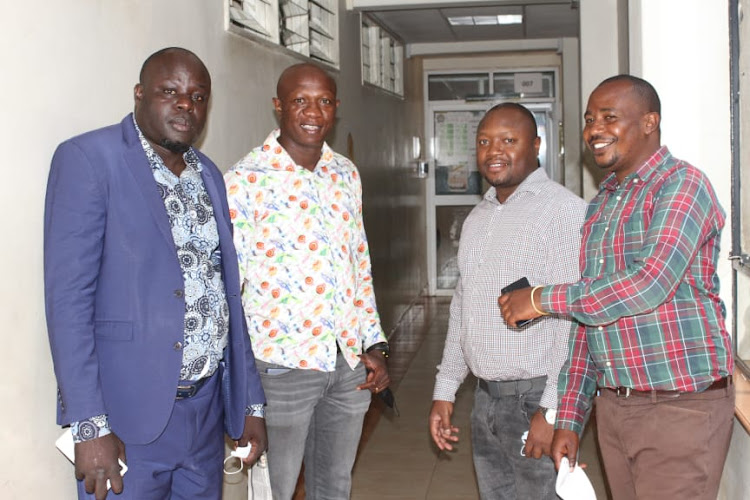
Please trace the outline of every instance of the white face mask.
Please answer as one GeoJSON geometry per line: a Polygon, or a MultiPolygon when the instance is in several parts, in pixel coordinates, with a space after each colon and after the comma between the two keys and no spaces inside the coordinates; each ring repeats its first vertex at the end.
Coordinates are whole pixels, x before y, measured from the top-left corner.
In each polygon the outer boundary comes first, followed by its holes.
{"type": "Polygon", "coordinates": [[[231,475],[239,473],[243,470],[244,464],[243,459],[249,456],[252,446],[249,442],[246,447],[239,447],[231,451],[230,455],[224,459],[223,466],[223,470],[225,474],[231,475]],[[234,460],[235,458],[239,463],[238,467],[233,467],[227,470],[227,462],[234,460]]]}
{"type": "Polygon", "coordinates": [[[571,473],[568,457],[562,457],[556,483],[556,492],[562,500],[596,500],[594,488],[582,468],[577,464],[571,473]]]}

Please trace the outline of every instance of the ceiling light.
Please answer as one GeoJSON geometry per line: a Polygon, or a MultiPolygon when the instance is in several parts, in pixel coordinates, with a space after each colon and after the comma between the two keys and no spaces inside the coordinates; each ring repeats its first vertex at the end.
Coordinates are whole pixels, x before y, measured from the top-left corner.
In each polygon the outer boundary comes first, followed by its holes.
{"type": "Polygon", "coordinates": [[[473,16],[474,25],[498,25],[498,16],[473,16]]]}
{"type": "Polygon", "coordinates": [[[511,15],[497,15],[497,23],[501,25],[514,24],[521,24],[523,20],[523,16],[520,14],[513,14],[511,15]]]}
{"type": "Polygon", "coordinates": [[[454,26],[459,25],[473,25],[474,23],[472,16],[457,16],[455,17],[448,17],[449,24],[454,26]]]}
{"type": "Polygon", "coordinates": [[[453,16],[447,18],[450,25],[455,26],[477,26],[500,25],[521,24],[523,21],[523,16],[520,14],[513,14],[511,15],[490,15],[468,16],[453,16]]]}

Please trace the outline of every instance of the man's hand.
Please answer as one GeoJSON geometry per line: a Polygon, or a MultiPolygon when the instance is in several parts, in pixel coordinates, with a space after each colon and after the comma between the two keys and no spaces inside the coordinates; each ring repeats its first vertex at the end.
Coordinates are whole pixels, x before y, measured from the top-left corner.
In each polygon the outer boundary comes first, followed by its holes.
{"type": "Polygon", "coordinates": [[[246,458],[242,459],[243,463],[250,467],[255,464],[265,450],[266,451],[268,445],[265,419],[260,417],[246,416],[242,437],[236,443],[238,447],[245,447],[249,442],[252,446],[250,454],[246,458]]]}
{"type": "Polygon", "coordinates": [[[364,353],[359,356],[367,371],[366,383],[357,386],[357,390],[369,390],[373,393],[378,393],[382,391],[390,385],[390,379],[385,358],[382,351],[375,349],[368,353],[364,353]]]}
{"type": "Polygon", "coordinates": [[[526,457],[531,457],[538,459],[545,455],[549,456],[551,453],[551,447],[554,430],[554,426],[548,423],[541,412],[536,412],[533,416],[530,423],[529,432],[525,446],[524,453],[526,457]]]}
{"type": "MultiPolygon", "coordinates": [[[[534,319],[541,316],[534,308],[531,301],[531,293],[533,289],[529,287],[524,288],[505,293],[498,298],[498,303],[502,314],[507,324],[512,327],[516,326],[518,321],[534,319]]],[[[533,298],[538,306],[541,295],[541,290],[537,290],[538,297],[533,298]]]]}
{"type": "Polygon", "coordinates": [[[451,402],[439,400],[433,401],[429,417],[429,425],[431,437],[439,449],[451,451],[453,447],[451,443],[457,443],[459,439],[456,434],[460,431],[457,427],[451,425],[451,418],[454,406],[451,402]]]}
{"type": "Polygon", "coordinates": [[[579,445],[579,437],[577,433],[573,431],[565,429],[556,429],[552,442],[552,457],[555,464],[555,468],[559,470],[561,460],[563,456],[567,456],[569,462],[571,473],[576,465],[577,456],[579,445]]]}
{"type": "Polygon", "coordinates": [[[75,475],[76,479],[83,481],[86,492],[95,495],[96,500],[103,500],[108,496],[107,479],[111,484],[112,491],[117,494],[121,493],[123,489],[123,481],[120,471],[118,459],[126,463],[125,448],[124,444],[113,432],[105,436],[75,444],[75,475]]]}

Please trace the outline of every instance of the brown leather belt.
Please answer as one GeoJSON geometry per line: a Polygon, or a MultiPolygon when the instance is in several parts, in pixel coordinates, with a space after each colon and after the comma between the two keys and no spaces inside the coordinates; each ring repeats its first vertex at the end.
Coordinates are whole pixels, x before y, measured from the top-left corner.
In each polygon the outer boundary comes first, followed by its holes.
{"type": "MultiPolygon", "coordinates": [[[[691,392],[672,390],[667,391],[663,390],[637,390],[626,387],[617,387],[615,388],[603,387],[600,389],[612,392],[618,397],[622,397],[626,398],[632,396],[650,397],[655,396],[676,397],[682,394],[690,394],[691,392]]],[[[703,391],[700,392],[706,392],[715,390],[724,389],[732,385],[732,375],[716,380],[703,391]]]]}

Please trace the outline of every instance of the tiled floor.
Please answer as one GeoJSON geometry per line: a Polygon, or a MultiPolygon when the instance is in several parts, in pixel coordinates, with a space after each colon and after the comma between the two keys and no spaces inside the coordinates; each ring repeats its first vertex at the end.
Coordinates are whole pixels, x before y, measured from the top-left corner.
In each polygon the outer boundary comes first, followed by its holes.
{"type": "MultiPolygon", "coordinates": [[[[405,315],[398,328],[390,337],[391,351],[389,366],[400,416],[396,416],[375,399],[367,416],[358,458],[354,471],[352,500],[400,499],[478,499],[472,463],[469,430],[469,416],[472,403],[473,381],[467,379],[457,395],[453,423],[460,428],[460,443],[456,451],[438,453],[429,436],[427,425],[436,366],[440,361],[447,327],[449,298],[426,298],[413,306],[405,315]]],[[[588,464],[587,472],[600,500],[607,499],[591,423],[582,441],[581,462],[588,464]]]]}

